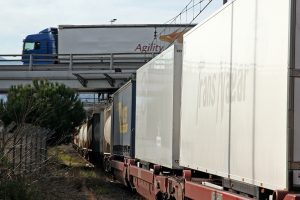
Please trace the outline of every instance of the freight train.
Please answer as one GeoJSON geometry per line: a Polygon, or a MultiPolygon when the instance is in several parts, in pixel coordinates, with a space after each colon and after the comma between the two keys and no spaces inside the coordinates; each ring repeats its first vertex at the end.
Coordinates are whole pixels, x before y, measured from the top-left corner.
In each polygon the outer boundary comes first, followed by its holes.
{"type": "Polygon", "coordinates": [[[110,154],[107,159],[112,173],[116,179],[135,190],[147,199],[177,199],[226,200],[259,199],[290,200],[300,199],[300,113],[300,73],[299,69],[300,55],[299,47],[300,43],[300,2],[293,0],[266,0],[262,1],[232,0],[204,21],[199,24],[184,35],[183,45],[176,44],[170,47],[136,71],[136,79],[129,82],[114,93],[111,107],[110,154]]]}

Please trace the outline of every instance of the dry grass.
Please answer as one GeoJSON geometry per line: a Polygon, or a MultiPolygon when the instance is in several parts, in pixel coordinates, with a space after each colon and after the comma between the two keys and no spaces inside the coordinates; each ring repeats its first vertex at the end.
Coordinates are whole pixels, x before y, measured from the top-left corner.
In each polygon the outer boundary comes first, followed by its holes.
{"type": "Polygon", "coordinates": [[[49,149],[48,153],[50,157],[49,163],[47,170],[43,179],[37,183],[38,187],[43,191],[48,191],[43,194],[43,199],[49,200],[56,199],[70,199],[78,200],[76,199],[98,200],[124,200],[131,199],[136,200],[143,199],[119,183],[115,182],[108,176],[98,168],[91,167],[92,165],[81,157],[70,145],[62,145],[60,146],[49,149]]]}

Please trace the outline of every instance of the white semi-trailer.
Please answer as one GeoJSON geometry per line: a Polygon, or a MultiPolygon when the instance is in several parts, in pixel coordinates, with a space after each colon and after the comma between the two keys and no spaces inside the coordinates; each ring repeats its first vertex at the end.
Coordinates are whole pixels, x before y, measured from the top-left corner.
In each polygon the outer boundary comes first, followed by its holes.
{"type": "Polygon", "coordinates": [[[298,69],[300,58],[299,46],[300,39],[299,34],[300,6],[299,1],[275,0],[252,1],[244,0],[236,0],[229,3],[216,13],[193,29],[184,36],[182,88],[181,123],[180,165],[196,170],[202,171],[229,179],[272,190],[292,190],[300,185],[299,167],[300,155],[300,85],[298,69]]]}
{"type": "Polygon", "coordinates": [[[181,92],[180,88],[181,82],[182,56],[182,45],[172,45],[172,46],[157,56],[142,67],[137,70],[136,97],[136,127],[135,144],[136,158],[170,168],[179,168],[179,149],[180,127],[180,98],[181,92]]]}
{"type": "Polygon", "coordinates": [[[97,53],[152,53],[150,52],[157,53],[162,52],[170,43],[163,39],[165,37],[159,37],[159,32],[163,35],[167,35],[175,32],[179,34],[184,31],[185,25],[166,25],[152,24],[138,25],[127,25],[83,25],[79,26],[73,25],[60,25],[58,28],[58,54],[68,54],[72,53],[74,54],[97,53]]]}

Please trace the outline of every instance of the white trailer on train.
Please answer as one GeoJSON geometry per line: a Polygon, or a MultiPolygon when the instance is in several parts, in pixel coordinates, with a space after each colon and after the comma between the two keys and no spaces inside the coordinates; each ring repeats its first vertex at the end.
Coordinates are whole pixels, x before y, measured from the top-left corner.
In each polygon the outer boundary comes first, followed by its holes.
{"type": "Polygon", "coordinates": [[[300,154],[300,82],[299,75],[300,53],[299,49],[300,39],[299,23],[300,17],[300,6],[299,1],[271,0],[256,1],[240,0],[233,0],[209,18],[184,35],[181,118],[180,162],[182,166],[216,175],[229,179],[272,190],[292,190],[300,185],[299,168],[300,154]]]}

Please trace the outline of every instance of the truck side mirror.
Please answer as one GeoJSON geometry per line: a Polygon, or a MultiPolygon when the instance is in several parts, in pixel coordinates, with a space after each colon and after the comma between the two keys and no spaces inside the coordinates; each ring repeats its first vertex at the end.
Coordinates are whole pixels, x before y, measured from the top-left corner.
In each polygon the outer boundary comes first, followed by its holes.
{"type": "Polygon", "coordinates": [[[40,42],[35,42],[35,43],[34,49],[37,50],[35,49],[40,49],[40,42]]]}

